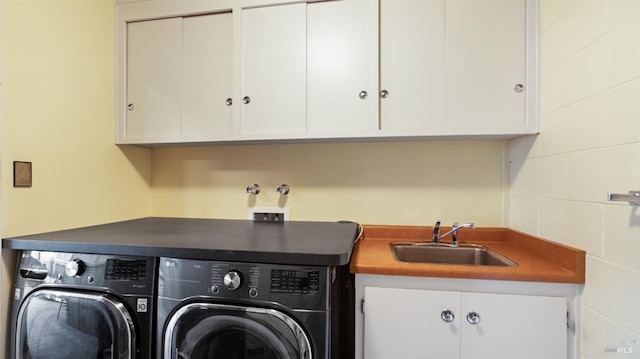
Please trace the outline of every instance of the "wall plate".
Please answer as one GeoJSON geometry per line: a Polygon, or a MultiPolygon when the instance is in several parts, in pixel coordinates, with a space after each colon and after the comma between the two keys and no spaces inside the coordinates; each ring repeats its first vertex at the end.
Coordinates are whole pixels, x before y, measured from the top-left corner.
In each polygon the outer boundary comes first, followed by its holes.
{"type": "Polygon", "coordinates": [[[13,162],[14,170],[14,174],[13,183],[14,187],[32,187],[32,162],[15,161],[13,162]]]}
{"type": "Polygon", "coordinates": [[[289,221],[290,211],[288,207],[252,207],[248,209],[248,219],[256,221],[261,221],[278,222],[289,221]],[[256,214],[260,215],[257,219],[256,214]]]}

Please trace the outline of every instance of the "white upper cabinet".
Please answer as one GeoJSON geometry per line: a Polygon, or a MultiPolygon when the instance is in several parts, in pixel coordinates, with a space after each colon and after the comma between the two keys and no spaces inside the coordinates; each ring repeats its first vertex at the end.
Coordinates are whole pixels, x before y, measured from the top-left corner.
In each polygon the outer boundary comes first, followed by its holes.
{"type": "Polygon", "coordinates": [[[128,40],[127,45],[127,86],[126,111],[122,130],[126,137],[142,140],[146,138],[172,138],[179,137],[181,129],[180,123],[181,113],[181,81],[182,59],[181,53],[182,35],[182,18],[177,18],[159,20],[132,22],[127,25],[128,40]]]}
{"type": "Polygon", "coordinates": [[[377,89],[376,79],[372,75],[371,70],[377,71],[371,60],[371,32],[376,30],[377,26],[371,24],[372,17],[369,0],[345,0],[310,3],[307,8],[307,130],[311,133],[343,134],[361,133],[378,128],[377,113],[378,102],[376,93],[377,89]]]}
{"type": "Polygon", "coordinates": [[[445,62],[446,58],[445,45],[445,0],[380,0],[380,47],[381,129],[395,131],[425,131],[445,128],[445,62]]]}
{"type": "Polygon", "coordinates": [[[136,1],[118,0],[117,6],[117,98],[116,143],[123,144],[207,143],[238,141],[273,141],[354,138],[380,139],[385,138],[509,138],[537,132],[537,0],[357,0],[309,1],[261,0],[136,1]]]}
{"type": "Polygon", "coordinates": [[[447,26],[446,37],[446,117],[448,128],[491,133],[493,130],[517,133],[527,131],[527,122],[525,108],[527,86],[526,79],[526,0],[447,0],[446,19],[447,26]]]}
{"type": "Polygon", "coordinates": [[[246,9],[242,11],[242,58],[243,64],[242,85],[242,134],[304,133],[306,129],[306,80],[306,3],[294,4],[246,9]]]}
{"type": "Polygon", "coordinates": [[[527,0],[381,0],[380,50],[381,130],[388,135],[396,133],[412,136],[458,136],[491,135],[508,137],[536,132],[537,75],[535,65],[535,40],[537,28],[536,2],[527,0]]]}
{"type": "Polygon", "coordinates": [[[368,93],[376,90],[375,82],[370,80],[370,54],[369,37],[371,29],[367,10],[368,0],[342,0],[322,2],[301,3],[244,9],[242,13],[242,62],[243,66],[242,127],[242,138],[270,138],[281,133],[281,138],[296,137],[300,138],[322,136],[322,134],[342,135],[355,132],[363,133],[370,128],[369,110],[377,104],[375,95],[370,98],[368,93]]]}
{"type": "Polygon", "coordinates": [[[377,131],[377,59],[375,55],[377,38],[370,36],[377,31],[377,10],[371,0],[350,0],[285,3],[281,1],[257,0],[179,3],[175,2],[149,0],[144,2],[118,5],[118,42],[119,46],[117,143],[152,144],[231,141],[276,140],[353,136],[377,131]]]}
{"type": "Polygon", "coordinates": [[[225,138],[232,134],[232,55],[232,14],[228,12],[219,14],[184,17],[183,22],[183,38],[182,55],[183,59],[182,74],[182,137],[191,139],[206,138],[225,138]]]}
{"type": "Polygon", "coordinates": [[[207,15],[176,17],[153,20],[133,21],[126,23],[126,75],[119,86],[119,96],[117,136],[120,143],[163,143],[205,141],[229,137],[232,131],[231,108],[227,104],[227,98],[231,102],[232,90],[231,32],[231,13],[217,13],[207,15]]]}

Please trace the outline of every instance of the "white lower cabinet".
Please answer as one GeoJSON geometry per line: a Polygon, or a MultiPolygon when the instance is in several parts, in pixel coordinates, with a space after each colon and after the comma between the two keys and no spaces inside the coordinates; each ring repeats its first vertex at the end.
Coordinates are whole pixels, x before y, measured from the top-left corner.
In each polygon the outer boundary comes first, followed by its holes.
{"type": "MultiPolygon", "coordinates": [[[[357,296],[362,302],[357,304],[360,310],[356,317],[356,353],[356,358],[377,359],[398,358],[402,359],[429,358],[497,359],[502,358],[535,359],[570,358],[573,352],[571,340],[574,336],[573,330],[567,324],[570,310],[573,306],[571,296],[558,293],[543,296],[537,288],[533,294],[504,294],[411,288],[392,288],[368,284],[363,286],[357,285],[357,296]]],[[[482,281],[470,281],[472,287],[482,281]]],[[[573,324],[575,318],[568,321],[573,324]]]]}

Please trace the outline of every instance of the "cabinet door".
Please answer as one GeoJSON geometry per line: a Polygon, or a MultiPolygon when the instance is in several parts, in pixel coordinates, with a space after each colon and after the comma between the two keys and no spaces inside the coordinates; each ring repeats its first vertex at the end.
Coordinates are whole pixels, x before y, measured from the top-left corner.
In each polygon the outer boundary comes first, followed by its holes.
{"type": "Polygon", "coordinates": [[[242,105],[242,133],[249,134],[305,133],[306,126],[306,3],[245,9],[242,14],[243,35],[242,33],[243,84],[242,95],[247,103],[242,105]]]}
{"type": "Polygon", "coordinates": [[[364,359],[412,358],[460,358],[460,320],[456,315],[450,323],[445,321],[441,318],[442,311],[449,310],[455,315],[460,312],[460,293],[455,292],[365,287],[364,292],[364,359]]]}
{"type": "Polygon", "coordinates": [[[232,98],[232,14],[229,12],[209,15],[185,17],[183,23],[182,55],[183,59],[182,74],[182,137],[192,138],[230,136],[232,131],[232,108],[226,104],[226,100],[232,98]]]}
{"type": "Polygon", "coordinates": [[[525,85],[526,43],[526,0],[446,0],[446,101],[447,127],[472,131],[476,129],[499,129],[524,131],[526,126],[525,99],[525,92],[517,92],[514,87],[518,84],[525,85]]]}
{"type": "Polygon", "coordinates": [[[127,24],[127,105],[129,109],[126,115],[125,138],[157,138],[176,137],[180,135],[181,100],[181,79],[182,59],[181,54],[182,32],[182,18],[172,18],[167,19],[133,22],[127,24]]]}
{"type": "Polygon", "coordinates": [[[380,103],[381,130],[419,130],[440,129],[445,128],[445,0],[380,0],[380,91],[386,91],[388,96],[381,95],[380,103]]]}
{"type": "Polygon", "coordinates": [[[307,114],[308,132],[332,133],[342,133],[367,130],[369,126],[369,109],[372,101],[377,103],[376,84],[369,81],[370,69],[370,33],[369,14],[371,2],[366,0],[341,0],[336,1],[309,3],[307,9],[308,16],[307,37],[307,114]]]}
{"type": "Polygon", "coordinates": [[[461,357],[465,359],[492,359],[509,358],[531,359],[548,358],[567,358],[567,338],[566,317],[567,303],[565,298],[557,297],[469,293],[462,293],[462,309],[460,315],[462,339],[461,352],[461,357]],[[480,321],[476,324],[470,324],[465,316],[471,312],[478,314],[480,321]]]}

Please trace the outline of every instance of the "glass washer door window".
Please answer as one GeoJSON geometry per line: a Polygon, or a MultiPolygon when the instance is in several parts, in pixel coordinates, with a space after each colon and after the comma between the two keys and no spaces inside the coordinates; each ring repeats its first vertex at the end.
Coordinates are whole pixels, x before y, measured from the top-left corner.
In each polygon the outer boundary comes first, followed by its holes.
{"type": "Polygon", "coordinates": [[[23,302],[18,313],[16,343],[16,359],[42,359],[95,358],[132,359],[135,353],[135,333],[132,320],[123,303],[111,295],[104,293],[91,294],[64,290],[46,290],[33,291],[23,302]]]}
{"type": "Polygon", "coordinates": [[[164,358],[195,359],[223,358],[228,359],[312,359],[311,347],[307,335],[297,322],[285,313],[272,309],[209,303],[192,303],[182,307],[171,317],[166,328],[164,338],[164,358]]]}

